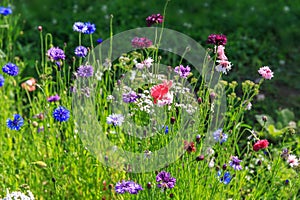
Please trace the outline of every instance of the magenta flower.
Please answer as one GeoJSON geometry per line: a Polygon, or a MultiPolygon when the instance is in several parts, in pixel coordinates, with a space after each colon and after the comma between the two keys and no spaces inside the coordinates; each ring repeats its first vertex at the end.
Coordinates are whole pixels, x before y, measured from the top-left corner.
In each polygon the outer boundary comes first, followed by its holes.
{"type": "Polygon", "coordinates": [[[265,67],[261,67],[258,71],[259,74],[265,79],[269,79],[269,80],[273,77],[273,73],[269,67],[267,66],[263,66],[265,67]]]}
{"type": "Polygon", "coordinates": [[[147,48],[151,46],[152,46],[153,43],[152,42],[150,39],[144,37],[140,38],[138,37],[134,37],[131,42],[132,46],[135,48],[147,48]]]}
{"type": "Polygon", "coordinates": [[[57,93],[56,95],[48,97],[47,100],[49,102],[55,102],[60,100],[60,97],[57,93]]]}
{"type": "Polygon", "coordinates": [[[180,77],[184,78],[188,78],[187,77],[190,73],[190,67],[188,66],[185,67],[182,65],[175,67],[174,72],[180,75],[180,77]]]}
{"type": "Polygon", "coordinates": [[[152,15],[147,17],[146,20],[147,26],[149,27],[153,25],[154,24],[161,24],[163,21],[163,16],[160,14],[152,14],[152,15]]]}
{"type": "Polygon", "coordinates": [[[216,34],[211,34],[208,36],[207,43],[210,44],[219,45],[223,45],[225,46],[227,42],[227,37],[225,35],[221,34],[220,35],[216,34]]]}

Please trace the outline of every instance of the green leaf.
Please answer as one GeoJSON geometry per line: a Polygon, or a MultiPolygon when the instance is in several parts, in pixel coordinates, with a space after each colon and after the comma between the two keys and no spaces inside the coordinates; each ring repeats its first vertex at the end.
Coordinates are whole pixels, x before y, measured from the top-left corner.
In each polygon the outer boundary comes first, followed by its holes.
{"type": "Polygon", "coordinates": [[[283,126],[288,126],[290,121],[293,121],[295,117],[294,113],[288,109],[284,109],[282,110],[277,112],[278,117],[278,121],[283,123],[283,126]]]}

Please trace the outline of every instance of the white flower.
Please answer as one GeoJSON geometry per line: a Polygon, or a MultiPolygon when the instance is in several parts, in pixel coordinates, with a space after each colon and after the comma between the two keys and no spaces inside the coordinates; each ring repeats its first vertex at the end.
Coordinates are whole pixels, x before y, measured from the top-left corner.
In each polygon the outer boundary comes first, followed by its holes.
{"type": "Polygon", "coordinates": [[[296,157],[295,155],[289,155],[287,161],[291,167],[297,167],[299,165],[299,161],[296,157]]]}
{"type": "Polygon", "coordinates": [[[209,163],[208,166],[208,167],[213,168],[214,166],[214,158],[212,158],[209,163]]]}
{"type": "Polygon", "coordinates": [[[149,57],[143,61],[145,66],[148,68],[150,68],[151,67],[154,60],[150,57],[149,57]]]}
{"type": "Polygon", "coordinates": [[[252,104],[253,103],[249,102],[246,107],[246,110],[251,110],[252,106],[252,104]]]}
{"type": "Polygon", "coordinates": [[[230,62],[226,60],[218,60],[215,62],[219,63],[216,67],[216,71],[219,72],[223,72],[221,73],[227,74],[227,72],[231,70],[232,65],[231,62],[230,62]]]}

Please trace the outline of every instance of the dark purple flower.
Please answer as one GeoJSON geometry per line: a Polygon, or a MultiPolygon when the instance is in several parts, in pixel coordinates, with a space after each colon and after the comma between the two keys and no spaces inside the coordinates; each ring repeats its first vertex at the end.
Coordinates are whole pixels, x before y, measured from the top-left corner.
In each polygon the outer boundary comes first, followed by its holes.
{"type": "Polygon", "coordinates": [[[132,181],[125,181],[123,180],[122,182],[118,182],[115,187],[115,191],[119,194],[125,194],[123,193],[127,192],[131,194],[136,194],[141,190],[143,190],[143,188],[138,184],[132,181]]]}
{"type": "Polygon", "coordinates": [[[15,64],[8,62],[10,63],[8,63],[2,67],[2,71],[7,74],[11,76],[15,76],[18,75],[19,71],[18,65],[17,67],[15,64]]]}
{"type": "Polygon", "coordinates": [[[158,186],[158,188],[166,189],[170,189],[174,187],[176,183],[176,179],[173,177],[171,177],[169,173],[164,171],[161,171],[156,177],[156,182],[160,183],[156,186],[158,186]]]}
{"type": "Polygon", "coordinates": [[[104,41],[103,40],[102,38],[98,38],[97,41],[98,44],[100,44],[104,41]]]}
{"type": "Polygon", "coordinates": [[[90,65],[81,65],[78,69],[77,71],[77,75],[80,77],[89,77],[93,76],[93,71],[94,73],[93,67],[90,65]]]}
{"type": "Polygon", "coordinates": [[[83,29],[85,26],[86,25],[82,22],[75,22],[73,26],[73,30],[77,32],[83,33],[83,29]]]}
{"type": "Polygon", "coordinates": [[[153,43],[152,42],[150,39],[144,37],[140,38],[138,37],[134,37],[131,42],[132,46],[135,48],[147,48],[151,46],[152,46],[153,43]]]}
{"type": "Polygon", "coordinates": [[[147,17],[146,20],[147,26],[149,27],[153,25],[154,24],[161,24],[163,21],[163,16],[160,14],[152,14],[152,15],[147,17]]]}
{"type": "Polygon", "coordinates": [[[82,33],[87,34],[93,34],[94,33],[96,29],[95,24],[90,24],[92,23],[88,22],[83,25],[85,25],[83,29],[82,28],[82,33]]]}
{"type": "Polygon", "coordinates": [[[82,46],[79,46],[75,48],[75,55],[79,57],[85,57],[87,55],[88,51],[86,47],[82,46]]]}
{"type": "Polygon", "coordinates": [[[221,45],[225,46],[227,42],[227,39],[225,35],[221,34],[220,35],[216,34],[212,34],[208,36],[207,42],[208,44],[221,45]]]}
{"type": "Polygon", "coordinates": [[[53,47],[51,48],[47,51],[47,55],[51,61],[63,60],[65,59],[65,55],[63,50],[57,47],[53,47]]]}
{"type": "Polygon", "coordinates": [[[190,73],[190,67],[188,66],[185,67],[182,65],[175,67],[174,71],[178,74],[180,75],[180,77],[184,78],[188,78],[187,77],[190,73]]]}
{"type": "Polygon", "coordinates": [[[128,93],[124,93],[123,96],[123,101],[126,103],[131,103],[135,102],[138,97],[138,95],[133,91],[132,91],[128,93]]]}
{"type": "Polygon", "coordinates": [[[234,170],[241,170],[242,168],[242,166],[240,164],[241,160],[239,160],[237,156],[231,156],[231,161],[229,162],[230,166],[234,168],[234,170]]]}
{"type": "Polygon", "coordinates": [[[55,102],[60,100],[60,97],[57,93],[56,95],[48,97],[47,100],[49,102],[55,102]]]}
{"type": "Polygon", "coordinates": [[[10,7],[0,7],[0,14],[3,14],[1,15],[6,16],[12,14],[12,11],[10,7]]]}

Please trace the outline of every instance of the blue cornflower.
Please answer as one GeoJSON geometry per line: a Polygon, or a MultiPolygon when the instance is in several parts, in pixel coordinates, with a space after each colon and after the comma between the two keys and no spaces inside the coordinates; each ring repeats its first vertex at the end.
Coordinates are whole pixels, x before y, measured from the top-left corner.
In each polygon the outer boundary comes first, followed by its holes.
{"type": "Polygon", "coordinates": [[[83,33],[83,28],[84,30],[85,24],[82,22],[75,22],[73,26],[73,30],[77,32],[83,33]]]}
{"type": "Polygon", "coordinates": [[[0,14],[4,15],[5,16],[12,14],[12,11],[10,7],[0,7],[0,14]]]}
{"type": "Polygon", "coordinates": [[[52,114],[54,119],[57,121],[62,122],[67,121],[70,117],[70,111],[64,107],[62,106],[60,106],[54,110],[52,114]]]}
{"type": "Polygon", "coordinates": [[[228,135],[222,132],[222,129],[217,129],[219,130],[216,130],[213,134],[214,139],[221,144],[224,142],[226,142],[228,138],[228,135]]]}
{"type": "Polygon", "coordinates": [[[136,194],[141,190],[143,190],[143,188],[138,184],[132,181],[124,181],[124,180],[121,182],[116,183],[115,190],[118,194],[125,194],[123,193],[127,192],[131,194],[136,194]]]}
{"type": "Polygon", "coordinates": [[[3,86],[5,81],[4,77],[0,74],[0,87],[2,87],[3,86]]]}
{"type": "Polygon", "coordinates": [[[17,130],[17,131],[21,129],[21,125],[22,127],[24,123],[24,119],[18,114],[14,114],[14,118],[13,120],[9,119],[7,119],[6,124],[7,122],[7,127],[12,130],[17,130]]]}
{"type": "Polygon", "coordinates": [[[9,62],[8,64],[7,62],[7,64],[3,66],[2,71],[7,74],[11,76],[15,76],[18,75],[19,71],[19,68],[14,64],[9,62]]]}
{"type": "Polygon", "coordinates": [[[79,66],[79,67],[76,74],[80,77],[89,77],[93,76],[94,71],[92,66],[90,65],[83,65],[79,66]]]}
{"type": "Polygon", "coordinates": [[[98,44],[100,44],[104,41],[103,40],[102,38],[98,38],[97,41],[98,44]]]}
{"type": "Polygon", "coordinates": [[[138,95],[135,93],[137,92],[131,91],[128,93],[124,93],[122,96],[123,102],[127,103],[131,103],[135,102],[138,98],[138,95]]]}
{"type": "Polygon", "coordinates": [[[164,126],[163,124],[162,129],[166,128],[165,129],[164,133],[167,134],[168,134],[169,131],[168,126],[164,126]]]}
{"type": "Polygon", "coordinates": [[[241,170],[242,168],[242,166],[240,164],[241,160],[239,160],[237,156],[231,156],[231,161],[229,162],[230,166],[234,168],[234,170],[241,170]]]}
{"type": "Polygon", "coordinates": [[[112,114],[108,116],[107,119],[107,124],[113,124],[114,126],[118,126],[122,125],[122,124],[124,121],[124,116],[121,114],[112,114]]]}
{"type": "Polygon", "coordinates": [[[220,183],[221,182],[227,185],[228,184],[229,184],[232,178],[229,172],[225,171],[227,172],[225,172],[223,177],[221,177],[220,176],[221,176],[221,171],[218,171],[217,175],[219,175],[217,176],[221,178],[220,179],[220,183]]]}
{"type": "Polygon", "coordinates": [[[85,57],[87,55],[88,51],[89,50],[85,47],[83,46],[79,46],[75,48],[75,55],[79,57],[85,57]]]}
{"type": "Polygon", "coordinates": [[[95,24],[90,24],[92,23],[88,22],[84,24],[85,26],[82,30],[83,33],[86,34],[93,34],[94,33],[96,29],[95,24]]]}

